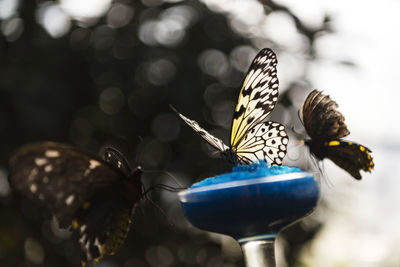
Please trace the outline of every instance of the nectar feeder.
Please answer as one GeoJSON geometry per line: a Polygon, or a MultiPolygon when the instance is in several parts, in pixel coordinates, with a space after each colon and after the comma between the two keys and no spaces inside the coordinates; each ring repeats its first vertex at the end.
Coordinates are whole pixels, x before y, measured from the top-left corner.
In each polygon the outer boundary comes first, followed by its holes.
{"type": "Polygon", "coordinates": [[[275,266],[274,240],[280,230],[309,214],[315,209],[319,198],[320,189],[318,183],[311,174],[294,167],[279,166],[269,167],[265,164],[254,164],[247,166],[237,166],[233,168],[233,172],[204,180],[179,193],[179,198],[185,215],[191,224],[200,229],[233,237],[241,246],[247,267],[275,266]]]}

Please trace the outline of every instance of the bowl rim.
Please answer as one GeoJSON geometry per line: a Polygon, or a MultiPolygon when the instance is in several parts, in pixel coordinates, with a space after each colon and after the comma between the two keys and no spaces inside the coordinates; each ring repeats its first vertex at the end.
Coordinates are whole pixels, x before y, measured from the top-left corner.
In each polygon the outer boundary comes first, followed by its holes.
{"type": "Polygon", "coordinates": [[[301,179],[308,177],[315,179],[313,174],[308,172],[303,171],[301,172],[297,172],[281,174],[276,175],[259,177],[255,178],[245,179],[233,181],[223,182],[216,184],[202,186],[191,189],[189,188],[178,192],[178,196],[181,201],[185,201],[184,200],[188,194],[192,194],[206,191],[226,189],[230,188],[243,186],[264,183],[270,183],[275,182],[292,180],[301,179]]]}

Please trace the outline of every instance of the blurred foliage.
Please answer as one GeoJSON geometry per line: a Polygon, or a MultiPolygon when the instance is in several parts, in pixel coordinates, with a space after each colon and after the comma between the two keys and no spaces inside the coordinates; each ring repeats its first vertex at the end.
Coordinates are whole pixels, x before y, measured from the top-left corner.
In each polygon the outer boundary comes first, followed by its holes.
{"type": "MultiPolygon", "coordinates": [[[[110,144],[123,151],[134,165],[142,165],[145,171],[144,181],[148,185],[160,182],[176,186],[167,171],[186,185],[205,177],[230,170],[231,166],[223,160],[217,159],[205,144],[171,112],[168,104],[172,104],[179,110],[227,142],[232,113],[243,77],[253,56],[261,47],[270,47],[278,52],[278,58],[286,49],[272,39],[245,33],[246,29],[234,15],[205,1],[169,1],[154,0],[132,1],[124,0],[114,1],[98,16],[87,17],[70,14],[55,1],[0,1],[1,34],[0,39],[0,136],[3,144],[0,153],[0,266],[69,266],[80,264],[78,244],[69,234],[56,229],[49,220],[43,220],[40,212],[28,202],[13,194],[6,183],[8,157],[20,144],[41,140],[54,140],[72,144],[97,153],[103,145],[110,144]]],[[[151,197],[156,205],[146,202],[137,210],[127,242],[115,256],[105,258],[98,266],[243,266],[239,248],[232,240],[199,231],[190,226],[183,217],[176,197],[173,193],[154,191],[151,197]]],[[[320,25],[313,27],[307,26],[286,7],[266,0],[259,9],[264,19],[276,12],[284,13],[294,22],[296,33],[303,37],[303,48],[298,52],[305,58],[312,58],[314,39],[329,30],[329,16],[320,25]]],[[[310,87],[304,77],[305,70],[298,80],[281,87],[280,104],[272,115],[274,119],[288,124],[288,128],[298,128],[297,103],[310,87]]],[[[310,240],[318,227],[304,229],[301,225],[284,233],[287,262],[292,266],[304,242],[310,240]]],[[[300,67],[306,70],[306,60],[300,67]]],[[[304,162],[297,162],[298,166],[303,167],[304,162]]],[[[282,70],[278,64],[278,73],[282,70]]]]}

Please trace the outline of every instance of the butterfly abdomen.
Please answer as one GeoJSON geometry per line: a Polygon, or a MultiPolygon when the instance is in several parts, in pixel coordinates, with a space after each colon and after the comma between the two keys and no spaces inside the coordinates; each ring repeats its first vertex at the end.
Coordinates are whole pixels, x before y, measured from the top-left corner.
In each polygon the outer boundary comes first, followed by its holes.
{"type": "Polygon", "coordinates": [[[127,210],[127,209],[122,212],[121,212],[119,217],[116,221],[109,234],[109,237],[105,243],[104,254],[111,255],[113,255],[124,242],[129,232],[131,221],[131,215],[133,214],[135,207],[131,211],[127,210]]]}
{"type": "Polygon", "coordinates": [[[231,149],[227,149],[227,150],[221,152],[222,157],[229,161],[231,163],[235,165],[237,165],[239,162],[238,157],[236,151],[235,151],[231,149]]]}

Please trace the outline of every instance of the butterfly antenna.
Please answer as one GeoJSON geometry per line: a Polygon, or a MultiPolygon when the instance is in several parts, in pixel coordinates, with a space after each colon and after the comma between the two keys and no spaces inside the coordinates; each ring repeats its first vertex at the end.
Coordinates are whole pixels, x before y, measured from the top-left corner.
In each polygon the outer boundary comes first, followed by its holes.
{"type": "Polygon", "coordinates": [[[321,167],[320,169],[322,173],[323,177],[325,177],[325,179],[326,183],[329,188],[333,188],[334,187],[334,183],[333,182],[329,177],[326,171],[325,166],[323,162],[321,162],[321,167]]]}
{"type": "Polygon", "coordinates": [[[167,171],[163,170],[147,170],[144,172],[149,173],[157,173],[164,174],[170,177],[179,187],[184,188],[183,186],[173,174],[167,171]]]}
{"type": "Polygon", "coordinates": [[[172,104],[169,104],[169,106],[173,111],[179,115],[179,113],[174,107],[172,104]]]}
{"type": "Polygon", "coordinates": [[[300,110],[298,110],[297,113],[298,117],[300,121],[304,128],[304,123],[302,119],[300,114],[300,110]]]}
{"type": "Polygon", "coordinates": [[[169,220],[169,219],[166,213],[161,207],[161,206],[156,203],[150,198],[146,195],[156,187],[152,186],[146,190],[144,194],[145,199],[157,209],[166,219],[169,225],[174,229],[176,228],[175,224],[169,220]]]}
{"type": "Polygon", "coordinates": [[[161,189],[170,192],[178,192],[187,188],[182,187],[175,187],[163,184],[156,184],[154,185],[153,185],[149,188],[143,193],[144,195],[149,193],[150,192],[155,189],[161,189]]]}

